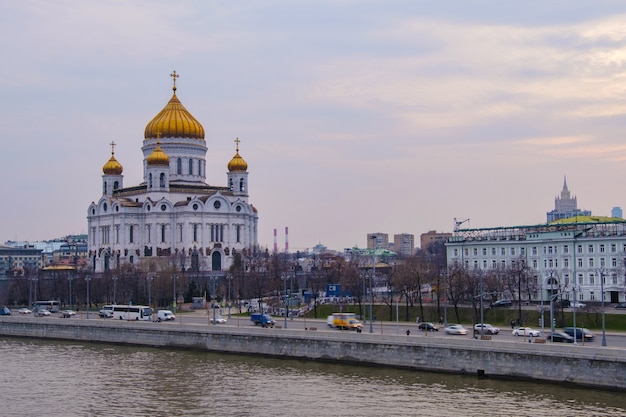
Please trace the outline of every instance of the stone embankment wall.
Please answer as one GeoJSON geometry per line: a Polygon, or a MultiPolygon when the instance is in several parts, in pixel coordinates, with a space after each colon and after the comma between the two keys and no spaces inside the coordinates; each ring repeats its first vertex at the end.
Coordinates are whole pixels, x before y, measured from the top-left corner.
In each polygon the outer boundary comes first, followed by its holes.
{"type": "Polygon", "coordinates": [[[330,361],[345,363],[400,367],[428,371],[517,379],[537,380],[621,390],[626,389],[626,357],[623,350],[597,347],[593,345],[577,346],[557,344],[520,343],[491,340],[385,335],[349,332],[331,332],[222,326],[166,325],[147,322],[112,322],[104,320],[36,320],[15,317],[0,320],[0,335],[68,340],[197,349],[233,353],[330,361]]]}

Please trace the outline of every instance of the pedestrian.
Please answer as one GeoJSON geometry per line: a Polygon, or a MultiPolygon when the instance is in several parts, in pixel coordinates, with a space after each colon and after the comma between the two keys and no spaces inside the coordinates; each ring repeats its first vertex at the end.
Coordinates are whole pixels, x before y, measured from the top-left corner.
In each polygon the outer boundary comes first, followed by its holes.
{"type": "Polygon", "coordinates": [[[406,335],[409,336],[410,335],[410,331],[408,328],[406,331],[406,335]]]}
{"type": "Polygon", "coordinates": [[[515,320],[511,320],[510,325],[511,323],[511,329],[514,329],[515,325],[515,320]]]}
{"type": "Polygon", "coordinates": [[[416,323],[420,323],[420,316],[417,316],[416,321],[416,323]]]}

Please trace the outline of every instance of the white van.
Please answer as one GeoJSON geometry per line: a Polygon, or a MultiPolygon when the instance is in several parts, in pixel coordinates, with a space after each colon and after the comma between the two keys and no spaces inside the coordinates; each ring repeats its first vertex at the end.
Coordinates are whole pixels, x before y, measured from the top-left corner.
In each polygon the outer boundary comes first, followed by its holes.
{"type": "Polygon", "coordinates": [[[164,321],[175,320],[175,315],[169,310],[158,310],[157,315],[157,321],[164,321]]]}

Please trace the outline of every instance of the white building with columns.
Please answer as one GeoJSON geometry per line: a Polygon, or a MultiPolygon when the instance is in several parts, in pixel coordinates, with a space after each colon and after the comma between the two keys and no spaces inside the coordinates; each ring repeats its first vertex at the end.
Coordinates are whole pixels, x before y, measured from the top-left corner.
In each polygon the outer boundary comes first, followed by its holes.
{"type": "Polygon", "coordinates": [[[143,182],[128,187],[124,184],[123,167],[115,158],[113,141],[110,159],[103,165],[102,192],[98,200],[90,204],[88,210],[88,235],[90,265],[96,273],[120,268],[126,263],[138,266],[142,261],[162,259],[165,265],[195,271],[220,271],[230,268],[235,252],[245,255],[258,248],[258,211],[249,203],[248,166],[239,153],[239,139],[235,139],[236,151],[230,162],[223,162],[227,169],[225,186],[210,185],[206,182],[207,150],[204,128],[185,108],[176,96],[176,79],[178,75],[173,71],[173,95],[167,104],[146,126],[141,149],[143,153],[143,182]]]}
{"type": "MultiPolygon", "coordinates": [[[[620,219],[589,217],[580,217],[542,225],[457,230],[446,242],[448,267],[462,267],[469,271],[484,271],[510,268],[524,264],[535,283],[535,292],[529,296],[533,300],[549,300],[551,294],[564,293],[564,298],[573,299],[587,303],[600,303],[604,297],[605,303],[617,303],[626,301],[626,222],[620,219]]],[[[519,299],[519,295],[514,293],[515,299],[519,299]]]]}

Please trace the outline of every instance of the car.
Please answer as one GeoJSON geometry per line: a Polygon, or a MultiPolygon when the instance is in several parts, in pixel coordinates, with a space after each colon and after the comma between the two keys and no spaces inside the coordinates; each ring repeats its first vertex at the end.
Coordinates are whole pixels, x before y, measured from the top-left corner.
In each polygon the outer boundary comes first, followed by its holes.
{"type": "Polygon", "coordinates": [[[466,335],[468,334],[468,330],[466,328],[459,324],[450,324],[452,325],[448,325],[445,329],[445,334],[456,335],[466,335]]]}
{"type": "Polygon", "coordinates": [[[499,300],[492,303],[491,302],[490,308],[507,307],[511,307],[512,303],[512,301],[510,300],[499,300]]]}
{"type": "Polygon", "coordinates": [[[500,329],[496,327],[489,324],[484,323],[482,324],[479,323],[474,325],[474,334],[480,334],[481,332],[485,334],[491,335],[495,335],[499,333],[500,329]]]}
{"type": "Polygon", "coordinates": [[[157,313],[157,320],[158,322],[165,321],[175,320],[175,315],[169,310],[158,310],[157,313]]]}
{"type": "Polygon", "coordinates": [[[0,315],[11,315],[11,310],[7,307],[5,306],[0,308],[0,315]]]}
{"type": "Polygon", "coordinates": [[[227,319],[220,315],[216,315],[215,317],[211,316],[209,321],[213,324],[223,324],[227,322],[227,319]]]}
{"type": "Polygon", "coordinates": [[[102,318],[112,318],[113,316],[113,306],[111,305],[104,305],[99,311],[99,317],[102,318]]]}
{"type": "Polygon", "coordinates": [[[533,328],[527,327],[518,327],[513,329],[512,334],[515,336],[527,336],[536,337],[540,336],[540,331],[532,329],[533,328]]]}
{"type": "Polygon", "coordinates": [[[584,336],[584,340],[587,341],[593,341],[594,337],[593,333],[591,333],[588,329],[584,328],[576,327],[578,328],[571,327],[567,327],[563,329],[563,332],[569,335],[569,336],[576,337],[576,340],[582,341],[583,339],[583,334],[584,336]]]}
{"type": "Polygon", "coordinates": [[[546,338],[549,341],[554,342],[569,343],[573,343],[575,339],[571,336],[565,333],[561,332],[555,332],[551,334],[546,338]]]}
{"type": "Polygon", "coordinates": [[[59,317],[62,318],[70,318],[76,315],[77,314],[75,311],[68,309],[67,309],[59,312],[59,317]]]}
{"type": "Polygon", "coordinates": [[[37,316],[40,317],[44,317],[51,316],[51,312],[46,308],[41,308],[37,310],[37,316]]]}
{"type": "Polygon", "coordinates": [[[32,314],[32,310],[31,310],[27,308],[22,308],[17,312],[21,315],[32,314]]]}
{"type": "Polygon", "coordinates": [[[587,305],[578,301],[572,301],[567,299],[563,299],[562,301],[561,299],[561,307],[564,308],[573,308],[571,307],[578,308],[585,308],[586,306],[587,305]]]}
{"type": "Polygon", "coordinates": [[[418,329],[424,331],[438,331],[438,329],[434,324],[427,322],[423,322],[418,325],[418,329]]]}
{"type": "Polygon", "coordinates": [[[619,303],[614,307],[617,309],[626,309],[626,302],[621,302],[623,303],[619,303]]]}
{"type": "Polygon", "coordinates": [[[333,315],[329,315],[328,317],[327,315],[327,323],[328,327],[334,327],[334,317],[333,315]]]}

